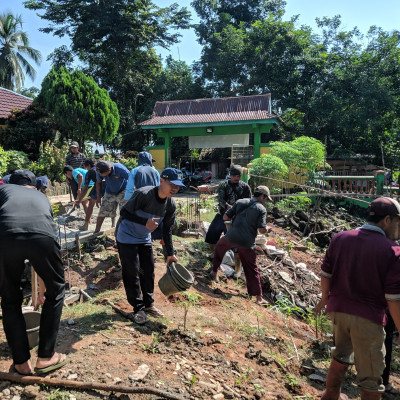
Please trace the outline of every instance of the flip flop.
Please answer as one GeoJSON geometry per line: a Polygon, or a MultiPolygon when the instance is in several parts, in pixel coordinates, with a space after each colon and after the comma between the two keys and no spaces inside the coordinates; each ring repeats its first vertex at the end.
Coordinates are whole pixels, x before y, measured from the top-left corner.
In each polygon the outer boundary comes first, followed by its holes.
{"type": "Polygon", "coordinates": [[[58,353],[58,358],[56,362],[46,367],[40,368],[35,367],[34,370],[37,375],[42,375],[58,369],[65,365],[68,361],[68,357],[66,356],[64,360],[61,363],[62,354],[60,353],[58,353]]]}
{"type": "Polygon", "coordinates": [[[270,304],[268,302],[264,300],[265,301],[258,302],[256,301],[255,303],[260,306],[266,307],[270,304]]]}
{"type": "Polygon", "coordinates": [[[149,320],[144,310],[142,310],[135,313],[133,313],[130,315],[130,319],[134,321],[135,323],[139,325],[143,325],[147,322],[149,321],[149,320]]]}
{"type": "Polygon", "coordinates": [[[156,306],[152,306],[144,309],[145,313],[148,314],[149,314],[155,317],[162,318],[165,316],[163,312],[155,307],[156,306]]]}

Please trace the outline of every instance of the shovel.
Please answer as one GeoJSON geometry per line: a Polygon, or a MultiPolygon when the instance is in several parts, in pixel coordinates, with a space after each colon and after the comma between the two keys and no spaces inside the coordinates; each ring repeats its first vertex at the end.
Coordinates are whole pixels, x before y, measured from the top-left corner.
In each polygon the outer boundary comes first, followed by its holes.
{"type": "Polygon", "coordinates": [[[73,212],[75,211],[76,207],[75,203],[72,208],[66,213],[66,216],[70,216],[72,213],[73,212]]]}

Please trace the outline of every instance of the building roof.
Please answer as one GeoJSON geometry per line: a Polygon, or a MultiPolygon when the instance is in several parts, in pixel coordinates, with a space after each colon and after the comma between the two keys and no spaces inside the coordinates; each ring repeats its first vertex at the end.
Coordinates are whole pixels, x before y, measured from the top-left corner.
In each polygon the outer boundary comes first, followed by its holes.
{"type": "Polygon", "coordinates": [[[153,112],[152,118],[139,124],[144,128],[147,126],[151,127],[163,125],[190,124],[212,124],[218,122],[224,122],[259,121],[279,118],[271,112],[271,99],[270,94],[261,94],[263,95],[244,96],[219,98],[156,102],[153,112]]]}
{"type": "Polygon", "coordinates": [[[26,108],[34,101],[30,98],[19,94],[10,90],[6,89],[0,87],[0,118],[6,118],[10,115],[11,110],[16,108],[22,110],[26,108]]]}

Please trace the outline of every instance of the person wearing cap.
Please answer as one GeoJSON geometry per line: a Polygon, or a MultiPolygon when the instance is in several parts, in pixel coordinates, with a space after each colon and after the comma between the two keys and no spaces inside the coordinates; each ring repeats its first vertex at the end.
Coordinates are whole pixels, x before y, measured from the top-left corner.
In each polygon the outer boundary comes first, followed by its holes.
{"type": "Polygon", "coordinates": [[[36,189],[42,192],[43,193],[45,193],[47,188],[48,188],[49,182],[48,177],[46,176],[40,176],[36,178],[36,189]]]}
{"type": "Polygon", "coordinates": [[[380,197],[370,204],[366,224],[354,230],[340,232],[333,237],[321,265],[321,282],[322,298],[315,308],[317,314],[326,307],[334,325],[335,348],[332,353],[332,359],[328,372],[323,400],[344,398],[348,397],[340,393],[341,385],[349,365],[355,364],[357,375],[356,382],[361,392],[361,399],[380,399],[385,389],[381,377],[385,367],[384,326],[386,322],[385,311],[388,307],[396,326],[400,330],[400,248],[394,241],[400,239],[400,205],[396,200],[386,197],[380,197]]]}
{"type": "Polygon", "coordinates": [[[224,214],[238,199],[251,198],[251,190],[249,185],[241,180],[242,168],[240,165],[232,165],[230,169],[230,179],[219,186],[217,190],[218,202],[218,211],[210,225],[206,235],[205,242],[209,244],[211,251],[214,252],[215,246],[220,238],[222,233],[226,233],[226,226],[223,219],[224,214]]]}
{"type": "Polygon", "coordinates": [[[258,231],[261,234],[267,233],[266,220],[266,210],[264,206],[266,201],[272,201],[268,187],[264,186],[258,186],[255,190],[253,197],[250,199],[241,199],[234,203],[232,207],[227,210],[223,216],[224,221],[233,220],[232,225],[225,235],[217,242],[213,262],[213,270],[211,273],[211,279],[217,281],[218,270],[227,251],[233,248],[237,248],[237,252],[241,261],[246,279],[247,288],[249,296],[256,296],[256,303],[262,305],[266,304],[262,297],[262,291],[259,273],[256,262],[255,240],[258,231]]]}
{"type": "Polygon", "coordinates": [[[150,153],[144,151],[139,153],[138,158],[138,166],[132,169],[130,172],[127,184],[124,199],[126,203],[131,197],[135,189],[146,186],[158,186],[160,183],[160,174],[155,168],[152,163],[154,162],[150,153]]]}
{"type": "Polygon", "coordinates": [[[101,204],[96,223],[95,233],[100,232],[101,227],[106,216],[107,217],[111,217],[113,222],[115,220],[117,208],[121,210],[124,204],[125,204],[124,199],[126,187],[129,175],[129,170],[122,164],[101,160],[96,165],[96,206],[101,204]],[[105,194],[101,199],[102,182],[104,178],[105,182],[105,194]]]}
{"type": "Polygon", "coordinates": [[[121,260],[123,280],[128,302],[133,306],[132,320],[138,324],[145,324],[148,320],[147,313],[160,318],[165,315],[154,306],[154,261],[151,240],[151,233],[163,222],[163,236],[167,257],[167,265],[172,262],[177,262],[172,243],[172,227],[175,221],[176,204],[172,197],[178,192],[179,186],[183,186],[181,171],[173,168],[166,168],[161,174],[160,185],[155,187],[148,186],[137,189],[122,209],[117,227],[116,237],[119,255],[121,260]]]}
{"type": "Polygon", "coordinates": [[[23,300],[23,295],[21,287],[21,279],[25,265],[25,260],[28,259],[39,276],[39,290],[38,305],[43,304],[40,322],[38,356],[35,370],[37,374],[45,373],[63,366],[67,361],[66,355],[54,352],[63,305],[65,289],[64,270],[58,240],[58,228],[53,220],[52,209],[46,196],[36,189],[36,177],[31,171],[23,170],[16,170],[11,175],[9,184],[0,186],[0,293],[3,316],[2,321],[8,344],[11,350],[13,361],[12,369],[23,375],[28,375],[32,373],[29,346],[25,323],[21,308],[23,300]]]}
{"type": "MultiPolygon", "coordinates": [[[[79,145],[77,141],[72,141],[69,148],[69,152],[66,157],[65,166],[70,166],[74,169],[82,167],[83,161],[87,158],[83,153],[79,152],[79,145]]],[[[77,182],[72,178],[67,178],[67,183],[70,187],[74,200],[76,200],[78,193],[79,188],[77,182]]]]}

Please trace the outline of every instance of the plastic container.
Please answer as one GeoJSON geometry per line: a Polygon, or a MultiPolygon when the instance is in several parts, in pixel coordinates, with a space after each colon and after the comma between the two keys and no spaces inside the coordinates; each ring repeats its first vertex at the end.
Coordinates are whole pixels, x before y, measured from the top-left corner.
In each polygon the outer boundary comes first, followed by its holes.
{"type": "Polygon", "coordinates": [[[190,288],[194,282],[194,278],[192,274],[184,267],[178,263],[171,263],[167,268],[167,270],[163,277],[159,280],[158,285],[161,291],[165,296],[169,296],[175,293],[182,292],[190,288]]]}

